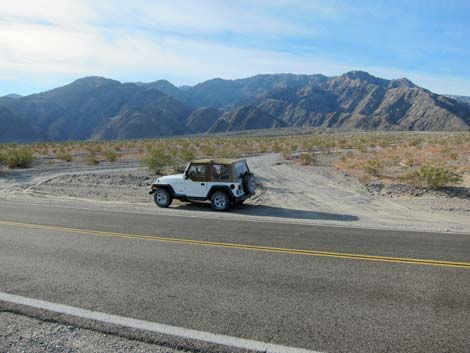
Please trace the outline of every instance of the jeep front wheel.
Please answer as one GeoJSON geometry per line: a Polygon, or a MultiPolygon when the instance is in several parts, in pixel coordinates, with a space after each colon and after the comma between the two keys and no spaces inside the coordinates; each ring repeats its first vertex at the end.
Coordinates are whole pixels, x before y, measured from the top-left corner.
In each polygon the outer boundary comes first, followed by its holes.
{"type": "Polygon", "coordinates": [[[158,207],[165,208],[169,207],[172,202],[172,197],[170,193],[167,189],[163,188],[158,188],[160,189],[157,189],[154,195],[154,200],[158,207]]]}
{"type": "Polygon", "coordinates": [[[226,192],[222,191],[217,191],[212,194],[211,199],[212,208],[217,211],[223,211],[227,210],[230,206],[230,201],[229,197],[226,192]]]}

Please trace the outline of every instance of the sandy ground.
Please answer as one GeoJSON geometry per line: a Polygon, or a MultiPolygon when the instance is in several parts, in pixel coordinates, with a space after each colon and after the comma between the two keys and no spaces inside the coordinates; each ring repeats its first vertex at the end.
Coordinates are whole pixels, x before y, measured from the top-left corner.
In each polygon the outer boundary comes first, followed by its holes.
{"type": "Polygon", "coordinates": [[[353,177],[345,175],[328,166],[301,166],[293,162],[285,161],[277,154],[267,154],[248,158],[248,163],[256,175],[260,186],[256,196],[227,213],[215,213],[206,205],[192,205],[175,201],[169,209],[158,209],[153,203],[152,197],[148,194],[149,186],[155,177],[139,166],[138,162],[126,162],[93,166],[76,165],[68,163],[52,165],[43,162],[37,163],[32,169],[7,171],[0,175],[0,200],[19,200],[68,207],[81,207],[188,216],[218,218],[338,225],[350,227],[363,227],[452,232],[470,232],[470,197],[452,197],[432,193],[417,197],[389,194],[373,194],[353,177]]]}
{"type": "Polygon", "coordinates": [[[20,315],[7,312],[0,312],[0,353],[46,352],[50,353],[69,352],[67,353],[84,352],[90,353],[101,352],[115,352],[150,353],[152,352],[171,353],[184,352],[167,348],[97,332],[66,325],[50,322],[46,322],[20,315]]]}
{"type": "Polygon", "coordinates": [[[463,199],[447,197],[443,195],[424,195],[420,197],[385,195],[372,195],[356,178],[346,175],[327,166],[300,166],[293,163],[283,163],[278,156],[271,155],[263,158],[255,158],[252,164],[263,185],[261,195],[254,202],[258,204],[263,204],[295,210],[303,210],[312,212],[312,218],[317,214],[317,219],[333,219],[345,225],[416,230],[470,232],[470,198],[463,199]]]}

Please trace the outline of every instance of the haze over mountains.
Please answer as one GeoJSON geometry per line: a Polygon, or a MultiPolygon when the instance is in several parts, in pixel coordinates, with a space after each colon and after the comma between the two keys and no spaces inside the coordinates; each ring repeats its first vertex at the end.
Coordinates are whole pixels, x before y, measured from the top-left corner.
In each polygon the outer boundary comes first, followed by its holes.
{"type": "Polygon", "coordinates": [[[456,97],[439,95],[417,86],[407,79],[389,80],[378,78],[361,71],[352,71],[339,76],[281,74],[261,75],[235,80],[212,79],[193,86],[177,87],[165,80],[148,83],[125,83],[100,77],[85,77],[65,86],[41,93],[27,96],[12,95],[0,97],[0,142],[22,141],[143,138],[186,134],[286,127],[323,127],[343,129],[382,130],[447,130],[470,131],[470,105],[465,97],[456,97]]]}

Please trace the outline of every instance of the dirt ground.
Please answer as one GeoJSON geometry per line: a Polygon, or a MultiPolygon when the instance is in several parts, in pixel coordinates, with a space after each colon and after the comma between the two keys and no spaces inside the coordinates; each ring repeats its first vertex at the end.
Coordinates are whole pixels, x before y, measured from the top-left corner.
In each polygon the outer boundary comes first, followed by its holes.
{"type": "Polygon", "coordinates": [[[247,158],[250,167],[257,177],[259,188],[256,196],[227,213],[215,213],[206,205],[192,205],[175,201],[169,209],[157,209],[148,193],[149,187],[155,177],[150,175],[137,161],[126,161],[114,163],[102,163],[97,166],[87,166],[64,162],[60,164],[50,165],[44,161],[39,161],[30,169],[0,172],[0,200],[18,200],[70,207],[81,207],[161,214],[263,221],[289,222],[362,227],[450,232],[470,232],[470,190],[464,186],[458,193],[430,192],[418,195],[408,192],[401,187],[392,190],[362,185],[357,179],[326,165],[302,166],[292,161],[286,161],[278,154],[265,154],[247,158]]]}

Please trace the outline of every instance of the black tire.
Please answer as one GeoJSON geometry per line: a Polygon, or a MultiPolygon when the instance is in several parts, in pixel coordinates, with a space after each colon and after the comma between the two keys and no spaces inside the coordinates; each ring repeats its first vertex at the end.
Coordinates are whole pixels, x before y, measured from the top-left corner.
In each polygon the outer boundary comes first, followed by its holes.
{"type": "Polygon", "coordinates": [[[154,200],[156,204],[158,207],[165,208],[169,207],[172,202],[173,198],[171,194],[167,189],[163,188],[158,188],[154,194],[154,200]]]}
{"type": "Polygon", "coordinates": [[[225,211],[229,209],[230,207],[230,199],[228,195],[225,191],[215,191],[211,196],[211,202],[212,208],[216,211],[225,211]]]}
{"type": "Polygon", "coordinates": [[[248,174],[246,174],[243,178],[243,188],[245,192],[245,193],[250,194],[254,194],[254,193],[256,189],[255,178],[254,174],[250,173],[248,174]]]}

